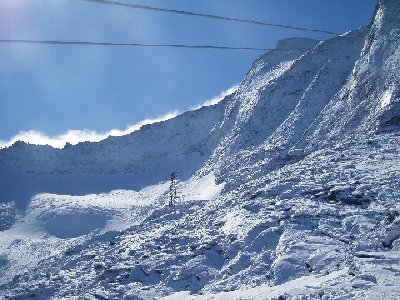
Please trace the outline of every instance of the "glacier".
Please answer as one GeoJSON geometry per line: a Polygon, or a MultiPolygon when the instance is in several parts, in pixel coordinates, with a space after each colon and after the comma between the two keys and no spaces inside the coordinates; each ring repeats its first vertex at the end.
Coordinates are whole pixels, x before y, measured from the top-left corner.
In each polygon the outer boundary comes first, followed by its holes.
{"type": "Polygon", "coordinates": [[[328,299],[398,299],[400,295],[400,7],[398,0],[379,0],[370,24],[325,41],[297,38],[281,40],[274,49],[257,59],[235,92],[216,104],[184,113],[170,120],[147,125],[128,135],[108,138],[96,143],[84,142],[59,149],[19,142],[0,151],[0,299],[328,299]],[[175,209],[168,208],[169,174],[177,170],[179,199],[175,209]]]}

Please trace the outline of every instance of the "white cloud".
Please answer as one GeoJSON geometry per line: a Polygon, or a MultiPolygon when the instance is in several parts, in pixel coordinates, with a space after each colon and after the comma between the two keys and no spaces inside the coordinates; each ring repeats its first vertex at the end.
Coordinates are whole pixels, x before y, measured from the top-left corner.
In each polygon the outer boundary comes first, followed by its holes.
{"type": "Polygon", "coordinates": [[[232,94],[238,89],[239,85],[235,85],[230,88],[224,91],[223,91],[218,95],[210,99],[208,99],[201,104],[195,106],[190,109],[192,110],[198,109],[204,106],[208,106],[217,104],[227,96],[232,94]]]}
{"type": "Polygon", "coordinates": [[[129,126],[125,130],[114,129],[101,133],[91,130],[83,129],[85,130],[70,130],[62,134],[54,136],[49,136],[44,133],[35,130],[23,131],[20,132],[8,141],[4,141],[0,140],[0,148],[8,147],[18,140],[32,144],[43,145],[49,145],[56,148],[61,148],[68,142],[75,145],[80,142],[90,141],[91,142],[98,142],[110,136],[119,136],[126,135],[132,132],[139,130],[141,126],[158,122],[167,120],[173,118],[179,114],[179,111],[173,111],[156,118],[149,118],[129,126]]]}
{"type": "MultiPolygon", "coordinates": [[[[130,125],[125,129],[122,130],[118,129],[112,129],[106,132],[98,132],[86,129],[82,130],[70,130],[62,134],[54,136],[49,136],[42,132],[34,130],[22,131],[7,141],[0,140],[0,148],[10,147],[15,141],[23,141],[27,143],[41,145],[49,145],[56,148],[63,148],[67,141],[68,142],[74,145],[80,142],[90,141],[91,142],[98,142],[105,139],[109,136],[122,136],[133,132],[139,130],[141,126],[171,119],[177,116],[180,112],[176,110],[165,114],[156,118],[149,118],[132,125],[130,125]]],[[[216,96],[203,102],[203,103],[191,108],[193,110],[200,108],[204,106],[208,106],[216,104],[229,95],[233,93],[238,89],[238,85],[235,85],[216,96]]]]}

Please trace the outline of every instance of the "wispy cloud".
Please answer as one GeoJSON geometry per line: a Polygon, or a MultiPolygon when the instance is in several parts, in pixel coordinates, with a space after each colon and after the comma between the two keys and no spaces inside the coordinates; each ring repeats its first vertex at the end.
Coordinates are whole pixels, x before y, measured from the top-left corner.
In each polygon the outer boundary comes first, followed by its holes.
{"type": "Polygon", "coordinates": [[[4,141],[0,140],[0,148],[8,147],[17,141],[23,141],[31,144],[44,145],[49,145],[56,148],[62,148],[68,142],[75,145],[80,142],[90,141],[91,142],[98,142],[110,136],[119,136],[126,135],[135,131],[139,130],[141,126],[167,120],[173,118],[179,114],[179,111],[173,111],[164,115],[154,118],[145,119],[122,130],[117,129],[113,129],[106,132],[98,132],[91,130],[70,130],[62,134],[54,136],[50,136],[37,130],[22,131],[13,137],[8,141],[4,141]]]}
{"type": "MultiPolygon", "coordinates": [[[[105,139],[109,136],[122,136],[133,132],[139,130],[141,126],[172,119],[182,112],[176,111],[169,112],[164,115],[154,118],[145,119],[135,124],[127,126],[124,130],[116,129],[112,129],[106,132],[99,132],[92,130],[85,129],[81,130],[69,130],[62,134],[54,136],[50,136],[42,132],[36,130],[22,131],[17,134],[8,141],[0,140],[0,148],[8,147],[17,141],[23,141],[27,143],[39,145],[49,145],[55,148],[63,148],[67,142],[74,145],[80,142],[90,141],[91,142],[98,142],[105,139]]],[[[206,106],[214,105],[221,101],[225,97],[237,91],[238,85],[236,85],[222,92],[218,95],[210,99],[205,100],[204,102],[190,109],[193,110],[206,106]]]]}
{"type": "Polygon", "coordinates": [[[204,106],[208,106],[217,104],[218,103],[223,100],[226,96],[233,94],[238,89],[239,85],[235,85],[230,88],[224,91],[223,91],[218,95],[210,99],[205,100],[204,102],[191,108],[191,110],[199,109],[200,108],[204,106]]]}

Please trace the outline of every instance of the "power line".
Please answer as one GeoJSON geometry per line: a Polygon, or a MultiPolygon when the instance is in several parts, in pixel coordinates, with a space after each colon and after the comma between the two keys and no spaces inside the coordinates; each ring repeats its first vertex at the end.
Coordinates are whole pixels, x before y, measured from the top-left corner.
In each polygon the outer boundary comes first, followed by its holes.
{"type": "MultiPolygon", "coordinates": [[[[221,46],[211,45],[200,45],[178,44],[155,44],[133,43],[122,43],[104,42],[82,41],[72,41],[50,40],[42,40],[20,39],[0,39],[0,44],[10,43],[29,44],[34,44],[57,45],[71,45],[94,46],[115,46],[138,47],[154,47],[177,48],[190,48],[199,49],[234,50],[245,50],[262,51],[275,50],[271,48],[247,47],[221,46]]],[[[304,49],[295,49],[298,50],[306,50],[304,49]]]]}
{"type": "MultiPolygon", "coordinates": [[[[105,42],[83,41],[74,41],[52,40],[44,40],[22,39],[0,39],[0,44],[29,44],[44,45],[83,46],[108,46],[137,47],[144,47],[155,48],[159,47],[168,48],[182,48],[201,49],[224,50],[238,50],[261,51],[309,51],[314,50],[309,48],[273,48],[251,47],[222,46],[214,45],[204,45],[182,44],[156,44],[134,43],[123,43],[105,42]]],[[[359,50],[351,49],[323,49],[318,47],[313,49],[317,51],[326,52],[359,53],[359,50]]]]}
{"type": "Polygon", "coordinates": [[[172,13],[177,14],[193,16],[209,18],[221,20],[230,21],[266,26],[288,29],[304,31],[315,32],[333,35],[338,35],[338,33],[330,31],[310,28],[301,27],[289,25],[270,23],[266,22],[247,19],[243,19],[217,15],[209,14],[198,13],[190,11],[171,9],[157,7],[137,4],[131,4],[114,1],[108,0],[80,0],[82,1],[108,5],[118,6],[131,8],[136,9],[152,10],[153,11],[172,13]]]}

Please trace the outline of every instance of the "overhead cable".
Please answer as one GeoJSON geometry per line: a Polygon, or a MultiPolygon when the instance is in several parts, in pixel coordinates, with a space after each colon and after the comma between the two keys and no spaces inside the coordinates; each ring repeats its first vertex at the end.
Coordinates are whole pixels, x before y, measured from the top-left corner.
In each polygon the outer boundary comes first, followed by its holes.
{"type": "Polygon", "coordinates": [[[83,41],[73,41],[51,40],[43,40],[21,39],[0,39],[0,43],[36,44],[59,45],[71,45],[94,46],[115,46],[138,47],[154,47],[177,48],[183,48],[206,49],[234,50],[246,50],[263,51],[274,50],[271,48],[247,47],[224,46],[210,45],[200,45],[178,44],[155,44],[133,43],[123,43],[105,42],[83,41]]]}
{"type": "Polygon", "coordinates": [[[227,46],[211,45],[204,45],[182,44],[156,44],[134,43],[120,42],[122,43],[112,42],[105,42],[83,41],[50,40],[19,39],[0,39],[0,44],[29,44],[46,45],[81,46],[108,46],[135,47],[142,47],[157,48],[161,47],[166,48],[181,48],[202,49],[225,50],[239,50],[262,51],[280,51],[284,52],[293,51],[314,51],[329,52],[358,53],[361,51],[354,49],[325,49],[318,46],[312,49],[308,48],[274,48],[252,47],[227,46]]]}
{"type": "Polygon", "coordinates": [[[221,20],[238,22],[251,24],[256,25],[275,27],[287,29],[304,31],[321,33],[333,35],[338,35],[338,33],[330,31],[319,29],[308,28],[289,25],[279,24],[247,19],[243,19],[217,15],[200,13],[189,11],[163,8],[152,6],[137,4],[126,3],[109,0],[80,0],[82,1],[95,3],[109,5],[125,7],[136,9],[140,9],[171,13],[192,16],[209,18],[221,20]]]}

